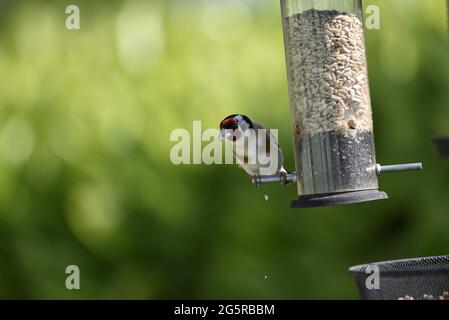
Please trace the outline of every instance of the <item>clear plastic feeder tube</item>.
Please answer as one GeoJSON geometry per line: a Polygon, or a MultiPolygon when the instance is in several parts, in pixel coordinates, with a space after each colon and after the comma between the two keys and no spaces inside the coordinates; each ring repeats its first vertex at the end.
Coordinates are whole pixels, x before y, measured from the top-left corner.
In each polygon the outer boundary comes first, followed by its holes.
{"type": "Polygon", "coordinates": [[[372,116],[365,48],[361,0],[281,0],[290,101],[293,123],[298,190],[299,195],[331,194],[367,190],[378,190],[377,173],[367,169],[376,165],[373,132],[372,116]]]}

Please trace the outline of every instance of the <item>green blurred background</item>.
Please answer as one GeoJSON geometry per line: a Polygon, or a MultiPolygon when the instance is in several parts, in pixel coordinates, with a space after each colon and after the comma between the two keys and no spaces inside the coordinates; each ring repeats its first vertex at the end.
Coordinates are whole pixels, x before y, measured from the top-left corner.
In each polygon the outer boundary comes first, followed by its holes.
{"type": "Polygon", "coordinates": [[[381,176],[381,189],[389,193],[390,200],[351,206],[302,210],[289,209],[290,201],[296,197],[296,187],[267,186],[257,190],[243,171],[232,165],[204,165],[174,166],[169,160],[171,130],[178,128],[191,129],[193,120],[201,120],[204,128],[216,128],[221,119],[232,113],[244,113],[279,131],[288,169],[294,167],[279,2],[275,0],[19,1],[0,1],[0,298],[107,298],[146,299],[174,298],[329,299],[358,299],[358,292],[346,269],[352,265],[396,258],[449,254],[449,161],[439,157],[431,139],[436,135],[449,135],[449,58],[445,0],[366,0],[363,5],[376,4],[381,8],[381,30],[366,30],[378,160],[385,164],[422,161],[426,170],[381,176]],[[65,28],[65,7],[77,3],[81,11],[81,30],[70,31],[65,28]],[[68,291],[65,287],[65,267],[71,264],[80,266],[81,290],[68,291]]]}

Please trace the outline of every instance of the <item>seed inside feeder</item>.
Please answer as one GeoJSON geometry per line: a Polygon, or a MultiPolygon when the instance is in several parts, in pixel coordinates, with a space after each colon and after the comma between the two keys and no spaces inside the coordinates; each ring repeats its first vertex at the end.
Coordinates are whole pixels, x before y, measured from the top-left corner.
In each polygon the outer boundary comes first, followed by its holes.
{"type": "Polygon", "coordinates": [[[449,300],[449,292],[444,292],[439,298],[439,300],[449,300]]]}
{"type": "MultiPolygon", "coordinates": [[[[424,294],[421,299],[419,296],[417,300],[436,300],[432,294],[424,294]]],[[[439,296],[439,300],[449,300],[449,292],[444,292],[443,294],[439,296]]],[[[406,295],[403,297],[401,297],[397,300],[416,300],[415,297],[414,297],[410,295],[406,295]]]]}
{"type": "Polygon", "coordinates": [[[376,173],[365,170],[376,165],[375,159],[372,116],[363,30],[363,24],[356,14],[333,10],[324,10],[310,9],[305,11],[284,16],[284,27],[285,45],[289,83],[290,105],[294,120],[297,167],[299,174],[298,191],[300,195],[311,195],[347,192],[358,190],[377,190],[378,185],[376,173]]]}
{"type": "Polygon", "coordinates": [[[353,120],[349,120],[348,123],[349,128],[354,129],[356,129],[357,125],[357,123],[353,120]]]}
{"type": "Polygon", "coordinates": [[[291,53],[290,62],[291,81],[290,86],[291,94],[295,97],[292,108],[303,135],[312,135],[324,132],[335,131],[340,133],[349,134],[347,125],[350,121],[350,129],[357,127],[357,131],[372,131],[371,105],[368,86],[367,67],[365,57],[365,47],[362,22],[355,15],[333,10],[320,10],[312,9],[286,18],[285,24],[288,39],[287,50],[291,53]]]}

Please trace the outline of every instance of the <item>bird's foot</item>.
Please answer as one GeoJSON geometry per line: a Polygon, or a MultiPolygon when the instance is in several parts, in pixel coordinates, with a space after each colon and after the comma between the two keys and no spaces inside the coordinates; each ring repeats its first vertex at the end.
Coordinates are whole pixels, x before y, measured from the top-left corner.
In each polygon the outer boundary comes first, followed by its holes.
{"type": "Polygon", "coordinates": [[[256,185],[257,188],[260,188],[261,184],[260,183],[260,177],[258,175],[254,175],[252,176],[251,177],[251,182],[255,185],[256,185]]]}
{"type": "Polygon", "coordinates": [[[286,172],[282,172],[278,175],[280,175],[281,184],[284,186],[288,185],[291,182],[289,181],[288,180],[288,173],[286,172]]]}

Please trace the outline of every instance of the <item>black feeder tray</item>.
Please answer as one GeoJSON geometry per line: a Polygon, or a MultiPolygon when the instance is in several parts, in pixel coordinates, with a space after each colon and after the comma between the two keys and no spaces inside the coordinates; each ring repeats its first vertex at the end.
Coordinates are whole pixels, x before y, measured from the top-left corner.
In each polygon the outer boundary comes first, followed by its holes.
{"type": "Polygon", "coordinates": [[[350,267],[349,272],[356,281],[362,300],[449,300],[449,256],[435,256],[433,257],[415,258],[409,259],[388,261],[350,267]],[[369,289],[367,283],[368,277],[372,276],[377,266],[379,273],[379,284],[378,289],[374,288],[369,289]]]}

